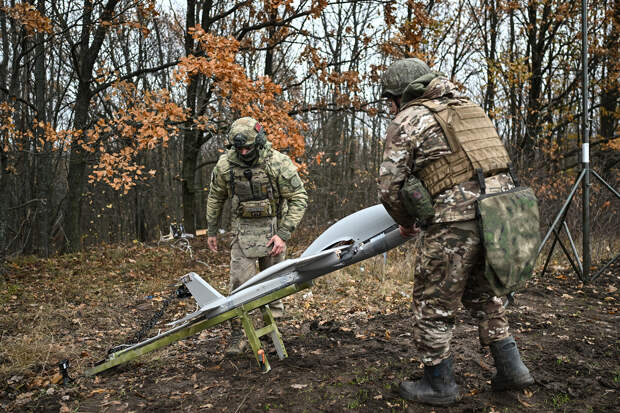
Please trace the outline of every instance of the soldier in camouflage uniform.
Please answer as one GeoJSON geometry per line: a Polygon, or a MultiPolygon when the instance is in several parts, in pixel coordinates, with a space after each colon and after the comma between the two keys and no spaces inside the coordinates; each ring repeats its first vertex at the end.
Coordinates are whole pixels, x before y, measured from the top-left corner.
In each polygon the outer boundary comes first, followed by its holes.
{"type": "MultiPolygon", "coordinates": [[[[533,378],[521,360],[514,340],[511,336],[502,300],[493,294],[484,275],[484,254],[476,217],[475,202],[480,194],[480,186],[473,173],[464,178],[454,178],[462,165],[453,160],[450,168],[435,167],[454,153],[441,125],[430,109],[449,101],[469,102],[449,80],[437,73],[431,72],[427,65],[419,59],[403,59],[392,64],[383,76],[383,97],[388,99],[394,119],[388,127],[384,153],[379,176],[380,197],[386,209],[399,225],[403,236],[413,236],[421,230],[421,247],[415,270],[413,301],[414,327],[413,336],[425,367],[422,380],[401,382],[400,393],[406,399],[434,405],[448,405],[460,399],[459,391],[454,379],[453,362],[450,346],[455,320],[454,314],[461,302],[479,319],[479,338],[482,346],[490,346],[497,370],[492,382],[495,390],[520,388],[533,383],[533,378]],[[421,182],[430,194],[429,203],[436,213],[423,221],[418,220],[407,208],[402,190],[411,179],[421,182]],[[442,174],[442,184],[437,186],[437,173],[442,174]]],[[[507,169],[500,167],[485,175],[486,193],[509,190],[515,186],[507,169]]],[[[503,161],[503,145],[494,156],[503,161]]],[[[493,137],[490,141],[501,146],[499,137],[493,137]]],[[[488,121],[489,127],[496,136],[492,123],[488,121]]]]}
{"type": "MultiPolygon", "coordinates": [[[[256,274],[256,261],[261,271],[283,260],[285,255],[286,243],[302,218],[307,204],[307,195],[296,168],[289,157],[275,150],[266,138],[263,127],[255,120],[249,117],[237,119],[232,125],[228,134],[229,148],[219,159],[212,173],[207,204],[208,246],[213,251],[217,251],[217,224],[225,201],[231,198],[232,208],[232,230],[234,237],[231,248],[230,277],[230,290],[232,291],[256,274]]],[[[246,348],[247,343],[243,338],[239,321],[235,319],[232,325],[232,339],[227,350],[227,354],[239,354],[246,348]]],[[[278,301],[270,304],[275,318],[281,317],[284,309],[282,303],[278,301]]]]}

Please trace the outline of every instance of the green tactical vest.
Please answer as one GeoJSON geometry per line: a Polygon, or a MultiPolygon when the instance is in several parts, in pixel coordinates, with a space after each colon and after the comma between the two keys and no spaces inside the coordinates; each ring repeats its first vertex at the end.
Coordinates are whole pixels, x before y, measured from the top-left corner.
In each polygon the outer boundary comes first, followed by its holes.
{"type": "Polygon", "coordinates": [[[236,232],[240,247],[247,257],[254,258],[267,256],[272,248],[266,246],[269,240],[277,231],[278,204],[277,199],[278,195],[265,165],[269,160],[268,158],[265,162],[251,167],[243,167],[235,163],[230,163],[230,188],[232,197],[233,227],[236,232]]]}

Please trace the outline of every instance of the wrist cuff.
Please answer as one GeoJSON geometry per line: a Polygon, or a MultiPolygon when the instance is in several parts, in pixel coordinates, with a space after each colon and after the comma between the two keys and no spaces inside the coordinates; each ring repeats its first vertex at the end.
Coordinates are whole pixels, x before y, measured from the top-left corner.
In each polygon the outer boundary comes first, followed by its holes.
{"type": "Polygon", "coordinates": [[[291,237],[291,232],[284,228],[279,228],[276,233],[283,241],[288,241],[291,237]]]}

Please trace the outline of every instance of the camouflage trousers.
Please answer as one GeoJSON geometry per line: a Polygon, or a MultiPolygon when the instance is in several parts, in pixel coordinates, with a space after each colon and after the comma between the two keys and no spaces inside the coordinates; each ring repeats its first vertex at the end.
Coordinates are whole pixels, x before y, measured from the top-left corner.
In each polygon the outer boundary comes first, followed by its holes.
{"type": "MultiPolygon", "coordinates": [[[[234,241],[231,247],[230,276],[230,282],[229,287],[231,292],[258,273],[256,266],[258,260],[258,270],[262,271],[267,268],[284,260],[286,249],[280,254],[274,257],[268,256],[258,258],[250,258],[246,256],[240,246],[238,241],[234,241]]],[[[270,307],[275,309],[284,310],[283,301],[279,300],[274,302],[270,303],[270,307]]]]}
{"type": "Polygon", "coordinates": [[[509,327],[502,300],[494,295],[484,275],[484,254],[480,238],[477,220],[433,225],[422,235],[420,253],[420,258],[416,261],[413,298],[413,308],[414,320],[413,335],[423,363],[427,365],[436,365],[450,356],[450,344],[455,324],[455,312],[462,303],[478,321],[478,328],[480,343],[485,346],[509,336],[509,327]]]}

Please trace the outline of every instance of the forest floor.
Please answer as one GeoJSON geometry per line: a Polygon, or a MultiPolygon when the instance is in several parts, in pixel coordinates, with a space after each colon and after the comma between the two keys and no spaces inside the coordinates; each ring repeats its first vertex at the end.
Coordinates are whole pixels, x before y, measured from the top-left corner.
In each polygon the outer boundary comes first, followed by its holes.
{"type": "MultiPolygon", "coordinates": [[[[619,294],[620,264],[615,264],[592,284],[582,285],[564,265],[552,261],[550,272],[533,278],[508,309],[508,317],[523,358],[537,382],[524,391],[492,392],[490,382],[494,370],[489,352],[479,346],[475,321],[464,311],[459,311],[453,344],[457,379],[464,398],[450,408],[435,408],[407,402],[397,395],[398,383],[406,378],[420,378],[423,370],[411,338],[411,273],[413,245],[407,244],[389,252],[385,261],[382,255],[318,279],[312,288],[286,298],[287,315],[279,324],[289,357],[281,361],[268,349],[272,372],[262,374],[250,352],[237,359],[223,355],[230,332],[226,324],[215,327],[92,378],[83,376],[83,371],[105,356],[107,349],[124,341],[158,310],[181,275],[194,270],[225,294],[227,287],[228,256],[225,250],[216,255],[206,250],[206,239],[200,237],[193,242],[196,261],[177,249],[142,245],[100,247],[87,252],[46,259],[23,257],[10,261],[0,295],[0,410],[41,412],[160,411],[284,412],[349,411],[492,412],[529,411],[595,412],[618,411],[620,380],[619,294]],[[57,363],[67,358],[73,382],[63,386],[57,363]]],[[[195,309],[190,299],[174,301],[151,335],[167,321],[174,320],[195,309]]],[[[302,247],[291,246],[290,255],[297,257],[302,247]]]]}

